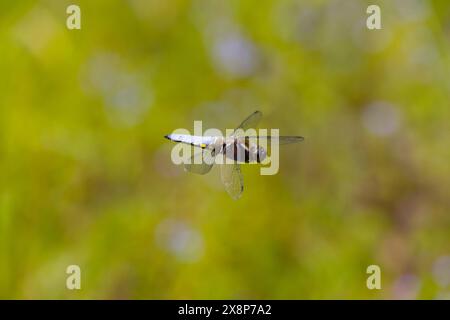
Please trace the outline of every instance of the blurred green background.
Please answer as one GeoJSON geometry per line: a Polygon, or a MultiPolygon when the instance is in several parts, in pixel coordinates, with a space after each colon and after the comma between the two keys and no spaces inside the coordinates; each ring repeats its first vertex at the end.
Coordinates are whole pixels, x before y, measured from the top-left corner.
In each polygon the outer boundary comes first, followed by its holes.
{"type": "Polygon", "coordinates": [[[253,1],[165,0],[25,1],[0,1],[0,298],[131,299],[227,298],[276,299],[348,298],[393,299],[450,298],[450,170],[449,89],[450,1],[375,1],[339,0],[323,1],[265,0],[253,1]],[[204,120],[204,128],[233,128],[255,109],[264,112],[262,128],[280,128],[280,134],[302,135],[307,139],[301,144],[283,147],[279,174],[261,177],[258,166],[243,166],[245,188],[242,199],[234,202],[222,188],[218,167],[204,177],[186,173],[169,159],[173,144],[162,137],[178,128],[193,130],[193,120],[204,120]],[[370,31],[365,27],[368,3],[381,5],[382,30],[370,31]],[[66,290],[66,266],[73,264],[81,266],[81,290],[66,290]],[[81,30],[66,29],[66,6],[75,3],[81,7],[81,30]],[[382,290],[368,290],[366,268],[373,263],[381,267],[382,290]]]}

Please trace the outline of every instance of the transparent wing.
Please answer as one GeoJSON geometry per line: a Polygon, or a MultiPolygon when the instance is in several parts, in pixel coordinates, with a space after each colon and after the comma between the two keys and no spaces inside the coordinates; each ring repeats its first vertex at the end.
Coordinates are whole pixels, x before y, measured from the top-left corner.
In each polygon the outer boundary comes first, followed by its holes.
{"type": "Polygon", "coordinates": [[[189,172],[203,175],[210,171],[214,164],[215,158],[215,154],[214,150],[204,149],[200,152],[194,153],[194,155],[190,158],[190,162],[184,164],[184,169],[189,172]]]}
{"type": "Polygon", "coordinates": [[[221,179],[224,185],[226,190],[231,197],[235,200],[240,198],[243,191],[243,179],[239,163],[236,163],[230,164],[225,164],[225,163],[221,165],[221,179]]]}
{"type": "Polygon", "coordinates": [[[262,114],[260,111],[256,111],[253,113],[244,120],[235,130],[233,135],[238,132],[241,131],[241,132],[246,130],[250,128],[255,128],[261,119],[262,118],[262,114]]]}
{"type": "MultiPolygon", "coordinates": [[[[304,140],[304,137],[300,136],[278,136],[278,144],[281,145],[296,143],[300,142],[304,140]]],[[[272,141],[272,136],[260,136],[256,137],[248,137],[251,139],[260,139],[260,140],[264,139],[272,141]]]]}

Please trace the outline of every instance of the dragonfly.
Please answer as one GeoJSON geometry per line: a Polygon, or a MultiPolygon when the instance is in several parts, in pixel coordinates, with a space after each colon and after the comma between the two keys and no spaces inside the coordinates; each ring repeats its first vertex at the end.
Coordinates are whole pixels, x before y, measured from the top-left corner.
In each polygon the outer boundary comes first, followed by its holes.
{"type": "Polygon", "coordinates": [[[179,134],[174,134],[166,135],[165,138],[178,143],[184,143],[201,149],[201,151],[193,154],[190,160],[184,164],[185,171],[202,175],[209,173],[215,162],[217,156],[222,156],[220,163],[221,180],[228,194],[235,200],[239,199],[243,193],[244,187],[240,164],[245,163],[261,163],[267,156],[267,150],[256,142],[266,139],[281,145],[296,143],[304,140],[303,136],[278,136],[274,139],[270,136],[245,136],[245,131],[249,129],[255,129],[262,117],[262,112],[256,111],[249,116],[235,129],[231,135],[226,137],[220,136],[198,136],[179,134]]]}

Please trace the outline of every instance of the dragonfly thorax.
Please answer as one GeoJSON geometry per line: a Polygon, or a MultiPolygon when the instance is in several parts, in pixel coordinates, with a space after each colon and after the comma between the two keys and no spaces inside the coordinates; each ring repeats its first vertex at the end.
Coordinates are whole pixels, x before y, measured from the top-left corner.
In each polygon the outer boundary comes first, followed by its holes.
{"type": "Polygon", "coordinates": [[[244,163],[257,162],[262,162],[266,158],[267,154],[264,148],[259,146],[256,144],[244,143],[240,143],[237,139],[224,145],[223,151],[226,157],[235,161],[244,163]]]}

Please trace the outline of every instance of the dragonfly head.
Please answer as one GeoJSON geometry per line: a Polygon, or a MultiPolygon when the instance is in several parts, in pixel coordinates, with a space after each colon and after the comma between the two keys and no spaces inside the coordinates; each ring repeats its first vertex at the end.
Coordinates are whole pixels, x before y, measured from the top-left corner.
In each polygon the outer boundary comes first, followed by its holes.
{"type": "Polygon", "coordinates": [[[259,146],[256,149],[256,161],[259,163],[263,161],[266,157],[267,155],[266,151],[263,147],[259,146]]]}

